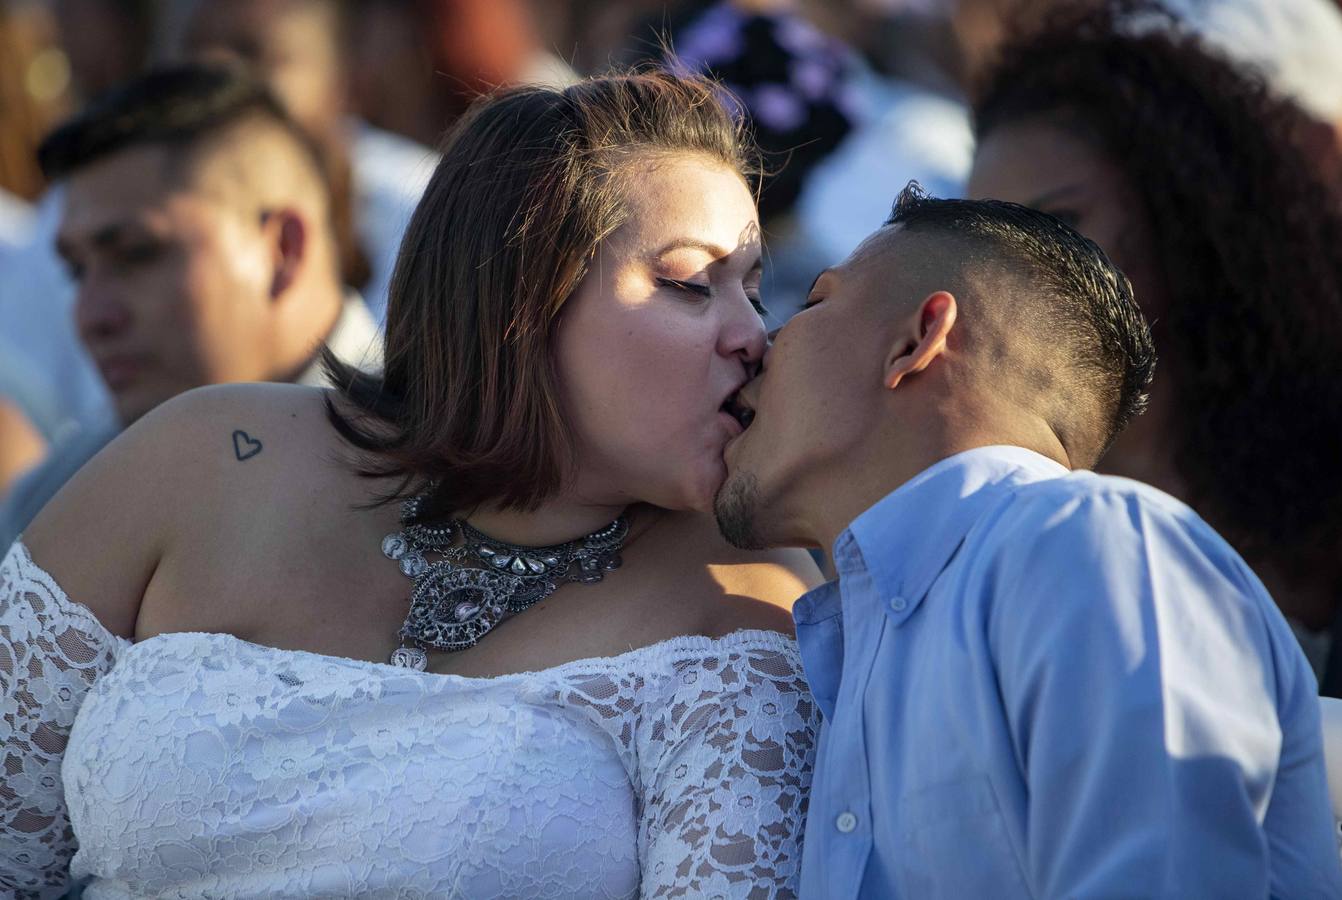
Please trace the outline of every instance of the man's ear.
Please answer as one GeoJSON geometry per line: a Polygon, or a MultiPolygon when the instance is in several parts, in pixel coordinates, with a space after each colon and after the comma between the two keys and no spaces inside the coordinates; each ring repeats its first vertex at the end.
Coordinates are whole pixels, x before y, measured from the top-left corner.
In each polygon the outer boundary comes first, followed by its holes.
{"type": "Polygon", "coordinates": [[[945,352],[948,337],[956,322],[957,308],[955,298],[948,292],[938,291],[931,294],[921,302],[907,326],[901,326],[885,363],[884,384],[889,389],[895,389],[907,375],[923,371],[935,359],[945,352]]]}
{"type": "Polygon", "coordinates": [[[307,225],[302,215],[290,207],[264,212],[263,228],[272,249],[273,271],[269,294],[272,302],[281,299],[296,279],[306,261],[307,241],[307,225]]]}

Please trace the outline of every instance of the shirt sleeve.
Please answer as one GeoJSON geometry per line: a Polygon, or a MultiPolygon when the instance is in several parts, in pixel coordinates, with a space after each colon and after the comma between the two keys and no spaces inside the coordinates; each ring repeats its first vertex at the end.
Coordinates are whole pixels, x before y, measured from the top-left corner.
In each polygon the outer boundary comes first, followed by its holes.
{"type": "Polygon", "coordinates": [[[0,785],[0,894],[20,898],[59,898],[66,892],[69,862],[75,850],[61,778],[63,754],[76,713],[93,682],[112,667],[117,652],[129,643],[110,634],[86,608],[69,600],[49,575],[34,564],[21,543],[14,543],[0,565],[0,754],[4,775],[0,785]]]}
{"type": "Polygon", "coordinates": [[[1023,502],[1000,521],[1001,533],[1013,536],[994,556],[989,636],[1014,749],[1028,785],[1025,864],[1036,894],[1049,897],[1134,896],[1334,896],[1342,881],[1332,840],[1313,676],[1285,629],[1261,585],[1232,551],[1187,509],[1117,490],[1055,503],[1023,502]],[[1272,832],[1293,834],[1291,846],[1272,845],[1272,832]]]}
{"type": "Polygon", "coordinates": [[[685,661],[677,667],[675,690],[640,724],[637,739],[640,808],[639,843],[642,897],[792,898],[797,895],[801,857],[800,843],[814,759],[814,735],[819,719],[795,653],[752,649],[714,660],[685,661]]]}

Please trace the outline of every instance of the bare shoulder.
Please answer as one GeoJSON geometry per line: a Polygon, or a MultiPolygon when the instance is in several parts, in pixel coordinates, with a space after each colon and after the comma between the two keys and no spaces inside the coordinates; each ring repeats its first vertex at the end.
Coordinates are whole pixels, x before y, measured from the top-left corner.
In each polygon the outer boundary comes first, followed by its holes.
{"type": "Polygon", "coordinates": [[[175,443],[196,452],[190,455],[172,454],[179,465],[190,467],[202,465],[226,468],[239,463],[285,455],[301,448],[285,438],[304,438],[304,445],[313,438],[325,437],[325,389],[299,385],[272,383],[211,385],[189,391],[160,406],[126,433],[142,433],[143,440],[175,443]]]}
{"type": "Polygon", "coordinates": [[[173,543],[192,533],[185,523],[222,516],[245,495],[273,489],[278,475],[296,472],[295,459],[329,438],[323,433],[323,390],[289,385],[251,384],[208,387],[190,391],[163,404],[120,434],[68,481],[24,532],[24,540],[37,564],[50,572],[68,595],[90,607],[108,629],[124,637],[132,634],[141,599],[160,562],[173,543]]]}
{"type": "MultiPolygon", "coordinates": [[[[258,383],[210,386],[189,391],[165,403],[125,430],[70,483],[69,491],[88,500],[115,499],[129,491],[140,497],[177,500],[160,507],[141,502],[134,506],[148,523],[174,527],[180,508],[190,507],[194,516],[207,501],[226,500],[251,487],[274,490],[275,484],[265,485],[265,476],[277,474],[277,467],[332,445],[333,431],[326,425],[323,389],[295,385],[258,383]]],[[[290,478],[299,473],[287,471],[290,478]]]]}
{"type": "Polygon", "coordinates": [[[663,539],[672,550],[676,565],[684,571],[704,571],[708,588],[693,607],[700,619],[699,630],[711,636],[719,636],[741,629],[761,629],[793,633],[792,606],[801,595],[822,582],[821,574],[808,553],[801,549],[741,550],[728,544],[718,530],[712,517],[704,514],[676,513],[668,515],[658,528],[665,529],[663,539]]]}

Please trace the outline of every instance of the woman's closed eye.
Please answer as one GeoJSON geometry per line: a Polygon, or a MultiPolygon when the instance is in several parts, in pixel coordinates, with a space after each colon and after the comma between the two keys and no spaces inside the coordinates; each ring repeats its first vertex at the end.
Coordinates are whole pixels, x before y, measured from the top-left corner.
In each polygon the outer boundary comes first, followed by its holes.
{"type": "MultiPolygon", "coordinates": [[[[712,289],[710,285],[686,280],[659,277],[655,280],[661,286],[687,293],[705,299],[712,297],[712,289]]],[[[758,315],[765,318],[769,313],[758,294],[747,291],[747,297],[758,315]]]]}
{"type": "Polygon", "coordinates": [[[685,280],[657,277],[657,283],[661,286],[692,294],[704,298],[709,298],[712,292],[710,285],[685,280]]]}

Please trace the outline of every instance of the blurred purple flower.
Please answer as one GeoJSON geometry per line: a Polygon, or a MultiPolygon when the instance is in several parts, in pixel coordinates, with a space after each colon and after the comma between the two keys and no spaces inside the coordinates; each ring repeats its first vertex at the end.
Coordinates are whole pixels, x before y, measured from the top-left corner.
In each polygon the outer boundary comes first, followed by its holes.
{"type": "Polygon", "coordinates": [[[721,4],[704,13],[681,35],[675,48],[676,55],[687,64],[700,68],[738,57],[743,51],[741,28],[745,20],[744,15],[728,4],[721,4]]]}
{"type": "Polygon", "coordinates": [[[754,118],[761,124],[776,131],[784,132],[794,130],[804,122],[806,117],[806,110],[803,104],[794,93],[777,84],[764,84],[755,89],[753,102],[749,104],[754,118]]]}

